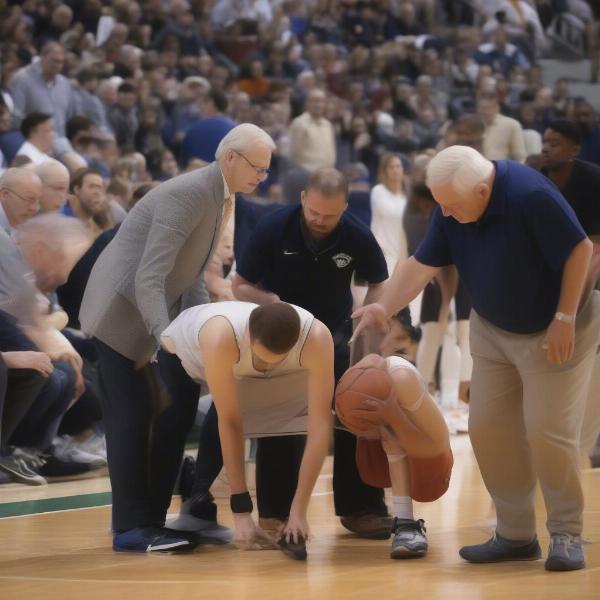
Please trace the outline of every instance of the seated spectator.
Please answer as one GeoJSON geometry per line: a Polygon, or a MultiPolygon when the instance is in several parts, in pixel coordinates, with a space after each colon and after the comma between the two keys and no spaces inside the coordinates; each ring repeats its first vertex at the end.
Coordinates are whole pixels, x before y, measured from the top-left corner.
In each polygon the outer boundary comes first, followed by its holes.
{"type": "Polygon", "coordinates": [[[215,158],[215,152],[220,141],[236,124],[225,115],[228,105],[226,95],[213,88],[200,102],[201,119],[187,131],[181,146],[181,164],[184,168],[195,157],[207,162],[213,162],[215,158]]]}
{"type": "Polygon", "coordinates": [[[40,213],[55,212],[59,211],[65,203],[70,185],[70,176],[68,170],[61,162],[51,159],[41,164],[36,166],[35,171],[42,183],[42,193],[40,199],[40,213]]]}
{"type": "Polygon", "coordinates": [[[159,181],[164,181],[177,175],[179,171],[176,160],[172,152],[167,148],[161,148],[163,149],[156,150],[148,156],[148,168],[153,179],[159,181]]]}
{"type": "Polygon", "coordinates": [[[110,181],[106,189],[106,193],[110,204],[119,204],[125,212],[128,212],[130,208],[129,202],[131,194],[131,185],[127,180],[117,177],[113,177],[110,181]]]}
{"type": "MultiPolygon", "coordinates": [[[[46,353],[52,361],[53,368],[35,401],[22,417],[12,433],[10,444],[21,447],[19,455],[30,470],[42,476],[71,475],[88,471],[91,463],[82,464],[59,460],[52,446],[64,414],[84,391],[81,358],[66,339],[57,330],[47,326],[42,317],[36,292],[50,294],[65,281],[72,267],[91,242],[90,236],[83,226],[58,214],[49,214],[32,218],[18,225],[14,234],[14,242],[7,237],[0,237],[0,243],[3,256],[12,256],[8,265],[3,261],[0,276],[0,284],[7,299],[21,297],[25,286],[21,283],[16,289],[13,283],[28,272],[32,275],[25,291],[29,298],[17,306],[9,301],[3,305],[5,310],[17,319],[29,341],[27,350],[39,349],[46,353]],[[17,316],[15,312],[22,314],[22,319],[17,316]]],[[[96,457],[96,466],[100,466],[100,460],[96,457]]]]}
{"type": "MultiPolygon", "coordinates": [[[[97,94],[99,83],[99,79],[97,71],[92,68],[82,68],[77,75],[77,80],[78,86],[73,88],[74,106],[74,112],[79,117],[84,117],[88,119],[97,127],[102,131],[112,132],[107,117],[107,110],[97,94]]],[[[69,137],[69,128],[67,123],[67,137],[69,137]]]]}
{"type": "Polygon", "coordinates": [[[20,69],[13,78],[10,84],[10,93],[14,102],[14,114],[17,125],[28,115],[34,112],[45,112],[52,108],[51,114],[54,130],[58,138],[63,138],[66,133],[66,124],[69,117],[73,115],[74,104],[72,88],[67,78],[62,75],[65,59],[65,51],[61,44],[54,42],[48,42],[41,49],[40,60],[20,69]]]}
{"type": "Polygon", "coordinates": [[[600,127],[597,114],[593,106],[589,102],[583,101],[576,104],[574,113],[576,122],[582,132],[581,149],[579,156],[580,159],[600,165],[600,127]]]}
{"type": "Polygon", "coordinates": [[[162,30],[158,32],[152,43],[153,48],[159,48],[162,42],[168,37],[173,37],[177,39],[181,52],[187,54],[198,55],[205,47],[205,45],[191,10],[190,4],[185,0],[176,0],[170,3],[170,9],[171,17],[168,22],[162,30]]]}
{"type": "Polygon", "coordinates": [[[133,146],[135,137],[139,124],[138,113],[136,105],[137,99],[136,88],[130,83],[124,82],[118,88],[116,103],[109,109],[108,116],[108,120],[115,136],[116,141],[119,146],[133,146]]]}
{"type": "Polygon", "coordinates": [[[334,167],[336,159],[335,133],[331,122],[325,117],[326,105],[326,94],[322,90],[316,89],[309,93],[306,104],[306,111],[292,121],[289,128],[289,159],[296,165],[310,171],[325,167],[334,167]]]}
{"type": "Polygon", "coordinates": [[[264,97],[269,92],[271,84],[270,80],[264,76],[264,69],[262,61],[255,59],[250,62],[246,68],[246,72],[238,82],[238,87],[240,91],[246,93],[253,99],[264,97]]]}
{"type": "Polygon", "coordinates": [[[52,116],[47,113],[43,113],[33,112],[25,117],[21,123],[21,133],[24,137],[25,141],[17,152],[17,156],[25,156],[29,158],[33,164],[38,165],[50,159],[53,147],[54,139],[54,132],[52,116]]]}
{"type": "Polygon", "coordinates": [[[86,168],[78,171],[74,176],[71,183],[71,193],[62,211],[63,215],[74,217],[83,223],[92,234],[94,238],[98,237],[102,232],[112,227],[112,221],[110,217],[109,205],[104,183],[101,173],[91,168],[86,168]]]}
{"type": "MultiPolygon", "coordinates": [[[[20,131],[12,127],[11,122],[12,119],[9,107],[0,99],[0,156],[4,158],[3,168],[6,169],[13,161],[17,154],[18,149],[22,146],[25,141],[20,131]]],[[[3,167],[0,164],[0,169],[3,167]]]]}
{"type": "Polygon", "coordinates": [[[485,123],[485,130],[483,142],[483,155],[490,160],[504,160],[508,159],[523,162],[526,157],[522,128],[518,121],[500,114],[500,106],[495,92],[487,92],[479,95],[477,102],[477,110],[479,115],[485,123]]]}
{"type": "Polygon", "coordinates": [[[529,61],[518,47],[508,42],[508,36],[506,30],[502,27],[498,27],[493,33],[491,42],[485,43],[479,46],[473,56],[475,61],[479,64],[483,64],[491,66],[495,72],[498,72],[508,78],[515,67],[524,69],[528,69],[530,65],[529,61]]]}

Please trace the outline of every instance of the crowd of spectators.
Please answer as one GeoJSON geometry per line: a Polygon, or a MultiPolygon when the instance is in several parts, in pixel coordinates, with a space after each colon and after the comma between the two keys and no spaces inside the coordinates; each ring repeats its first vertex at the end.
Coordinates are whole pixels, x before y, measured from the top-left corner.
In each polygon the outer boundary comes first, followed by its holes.
{"type": "Polygon", "coordinates": [[[34,483],[61,470],[56,461],[99,466],[105,463],[97,389],[94,385],[93,354],[77,327],[78,304],[91,265],[136,201],[159,182],[210,163],[220,139],[237,123],[252,122],[266,130],[277,144],[269,175],[252,198],[241,199],[235,217],[235,239],[227,236],[206,275],[213,300],[234,298],[221,273],[230,269],[246,227],[276,203],[296,203],[310,173],[320,167],[337,167],[349,177],[351,208],[370,224],[384,249],[389,269],[415,247],[410,229],[395,239],[389,229],[411,219],[421,227],[429,215],[422,175],[427,160],[441,148],[457,142],[477,147],[489,159],[509,159],[541,165],[542,136],[557,119],[569,121],[578,128],[582,160],[600,165],[600,131],[595,108],[587,99],[572,96],[567,77],[545,86],[539,61],[558,51],[561,18],[582,32],[594,79],[598,76],[600,2],[577,0],[145,0],[0,0],[0,222],[5,248],[15,253],[11,274],[33,272],[23,293],[37,314],[14,311],[14,286],[7,264],[0,268],[0,342],[10,386],[21,386],[29,407],[42,394],[47,416],[16,413],[7,400],[1,413],[0,464],[13,465],[3,473],[25,472],[19,480],[34,483]],[[79,235],[76,256],[55,242],[59,258],[36,269],[24,263],[14,238],[32,220],[31,239],[49,229],[61,230],[75,217],[90,238],[79,235]],[[43,340],[24,333],[23,323],[44,332],[43,340]],[[38,439],[29,433],[43,419],[45,426],[38,439]],[[43,375],[24,379],[18,369],[43,375]],[[40,310],[39,291],[47,302],[40,310]]]}

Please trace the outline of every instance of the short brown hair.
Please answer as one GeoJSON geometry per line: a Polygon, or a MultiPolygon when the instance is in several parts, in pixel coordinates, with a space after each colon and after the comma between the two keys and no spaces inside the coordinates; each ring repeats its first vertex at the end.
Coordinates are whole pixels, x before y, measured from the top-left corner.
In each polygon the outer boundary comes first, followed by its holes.
{"type": "Polygon", "coordinates": [[[276,354],[285,354],[297,343],[300,333],[300,319],[296,310],[289,304],[281,302],[259,306],[250,313],[249,328],[250,337],[253,342],[259,342],[267,349],[276,354]]]}
{"type": "Polygon", "coordinates": [[[103,178],[102,173],[98,170],[94,168],[84,167],[77,170],[74,175],[71,181],[70,189],[71,193],[74,193],[74,190],[82,186],[84,182],[85,177],[89,175],[97,175],[103,178]]]}
{"type": "Polygon", "coordinates": [[[324,196],[329,198],[337,196],[341,194],[347,199],[348,195],[348,182],[345,176],[337,169],[328,167],[319,169],[312,174],[306,186],[306,191],[315,190],[324,196]]]}

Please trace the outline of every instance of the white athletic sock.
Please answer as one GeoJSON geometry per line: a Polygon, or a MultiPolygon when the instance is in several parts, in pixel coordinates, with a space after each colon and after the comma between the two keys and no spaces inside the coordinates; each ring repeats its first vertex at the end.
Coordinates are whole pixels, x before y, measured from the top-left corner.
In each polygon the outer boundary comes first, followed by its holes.
{"type": "Polygon", "coordinates": [[[408,496],[392,496],[392,508],[393,516],[397,518],[414,520],[413,511],[413,507],[412,498],[408,496]]]}

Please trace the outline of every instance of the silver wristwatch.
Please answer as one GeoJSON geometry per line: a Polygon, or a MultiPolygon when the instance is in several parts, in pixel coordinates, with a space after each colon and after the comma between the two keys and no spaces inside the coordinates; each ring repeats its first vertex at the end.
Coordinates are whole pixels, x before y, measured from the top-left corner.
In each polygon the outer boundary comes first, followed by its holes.
{"type": "Polygon", "coordinates": [[[554,316],[554,319],[570,324],[574,323],[575,321],[576,315],[572,314],[567,314],[560,312],[556,312],[554,316]]]}

